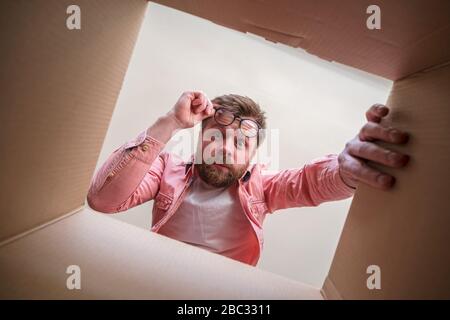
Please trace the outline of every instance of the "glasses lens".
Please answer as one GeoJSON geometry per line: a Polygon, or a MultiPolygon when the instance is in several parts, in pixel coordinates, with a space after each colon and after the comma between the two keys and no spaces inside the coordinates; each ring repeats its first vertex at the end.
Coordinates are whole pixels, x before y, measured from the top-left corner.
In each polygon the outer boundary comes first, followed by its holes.
{"type": "Polygon", "coordinates": [[[226,126],[229,125],[234,121],[235,117],[233,113],[229,111],[222,109],[217,109],[215,113],[214,118],[218,124],[226,126]]]}
{"type": "Polygon", "coordinates": [[[258,129],[259,129],[258,125],[255,121],[246,119],[243,119],[241,123],[241,127],[240,127],[243,134],[248,137],[255,137],[258,133],[258,129]]]}

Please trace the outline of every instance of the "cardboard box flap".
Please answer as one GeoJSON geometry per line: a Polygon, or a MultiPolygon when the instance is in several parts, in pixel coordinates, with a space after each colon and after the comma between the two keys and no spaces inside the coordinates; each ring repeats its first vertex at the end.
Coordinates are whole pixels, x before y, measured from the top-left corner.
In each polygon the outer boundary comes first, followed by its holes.
{"type": "Polygon", "coordinates": [[[376,1],[381,10],[381,30],[369,30],[366,25],[366,21],[369,16],[365,11],[374,1],[362,0],[333,1],[335,0],[317,1],[304,0],[264,1],[238,0],[222,1],[194,0],[189,1],[177,0],[156,0],[155,2],[210,20],[218,24],[243,32],[249,32],[262,36],[268,40],[302,48],[308,52],[327,60],[339,62],[392,80],[396,80],[421,70],[450,60],[450,2],[446,0],[416,1],[412,2],[407,0],[393,1],[376,1]]]}
{"type": "Polygon", "coordinates": [[[319,289],[259,269],[183,243],[116,220],[86,208],[82,211],[6,245],[0,248],[0,298],[43,299],[322,299],[319,289]],[[73,265],[79,267],[81,290],[69,290],[66,284],[73,271],[66,273],[68,267],[73,265]]]}
{"type": "Polygon", "coordinates": [[[450,178],[449,156],[450,138],[450,64],[422,72],[395,83],[387,104],[392,109],[387,119],[381,123],[387,126],[391,125],[410,133],[411,137],[409,143],[396,149],[412,156],[411,160],[407,167],[397,170],[382,168],[383,171],[392,173],[397,179],[394,189],[387,192],[361,185],[355,194],[328,276],[323,289],[326,297],[341,297],[345,299],[450,299],[450,251],[448,247],[450,240],[450,203],[448,199],[448,182],[450,178]]]}
{"type": "Polygon", "coordinates": [[[0,118],[2,122],[0,129],[1,168],[0,189],[1,216],[0,231],[0,241],[23,232],[71,211],[84,205],[86,194],[127,68],[147,4],[144,0],[124,1],[120,0],[76,1],[80,9],[81,29],[70,30],[66,27],[67,9],[74,1],[51,0],[47,1],[2,1],[0,5],[0,31],[2,42],[0,53],[1,68],[0,83],[2,90],[0,97],[0,118]]]}

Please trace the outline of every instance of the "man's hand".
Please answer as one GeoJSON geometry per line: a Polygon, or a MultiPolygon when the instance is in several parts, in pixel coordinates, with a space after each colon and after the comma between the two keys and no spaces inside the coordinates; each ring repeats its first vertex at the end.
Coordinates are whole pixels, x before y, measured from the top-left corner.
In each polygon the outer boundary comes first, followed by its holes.
{"type": "Polygon", "coordinates": [[[148,135],[163,143],[167,143],[175,133],[181,129],[190,128],[199,122],[213,114],[213,105],[203,92],[197,91],[189,91],[182,94],[172,109],[166,114],[158,118],[158,120],[146,130],[148,135]]]}
{"type": "Polygon", "coordinates": [[[352,140],[346,144],[345,148],[338,158],[340,174],[344,182],[348,185],[355,188],[361,182],[380,189],[387,189],[392,187],[396,179],[392,176],[381,172],[368,166],[366,163],[369,160],[389,167],[398,168],[405,166],[409,160],[409,156],[381,147],[374,143],[376,141],[381,141],[393,144],[403,144],[407,142],[409,137],[407,133],[394,128],[387,128],[383,127],[378,123],[388,114],[389,110],[386,106],[379,104],[374,104],[366,113],[366,117],[368,121],[362,128],[357,136],[352,140]]]}
{"type": "Polygon", "coordinates": [[[213,105],[206,95],[200,91],[188,91],[183,93],[180,97],[177,102],[167,115],[175,120],[178,124],[180,129],[190,128],[199,122],[213,114],[213,105]]]}

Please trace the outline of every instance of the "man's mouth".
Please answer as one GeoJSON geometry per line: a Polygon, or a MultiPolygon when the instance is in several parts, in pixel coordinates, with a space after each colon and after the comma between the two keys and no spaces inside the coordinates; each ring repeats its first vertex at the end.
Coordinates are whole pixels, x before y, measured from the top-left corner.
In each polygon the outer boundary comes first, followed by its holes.
{"type": "Polygon", "coordinates": [[[224,169],[228,169],[229,170],[228,166],[227,166],[223,164],[221,164],[213,163],[214,166],[219,167],[224,169]]]}

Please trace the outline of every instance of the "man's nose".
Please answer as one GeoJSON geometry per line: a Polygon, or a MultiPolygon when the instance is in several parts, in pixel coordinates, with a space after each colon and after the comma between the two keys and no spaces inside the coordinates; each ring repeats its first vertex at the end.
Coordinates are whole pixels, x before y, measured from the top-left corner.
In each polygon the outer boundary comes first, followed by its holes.
{"type": "Polygon", "coordinates": [[[233,160],[232,155],[233,157],[233,151],[232,151],[230,146],[226,146],[226,144],[223,144],[221,148],[220,147],[218,151],[220,156],[221,158],[222,156],[224,163],[226,163],[233,160]]]}
{"type": "Polygon", "coordinates": [[[232,139],[228,138],[226,140],[225,138],[223,142],[219,147],[219,149],[220,155],[223,159],[225,163],[232,161],[233,161],[234,149],[234,144],[232,139]]]}

